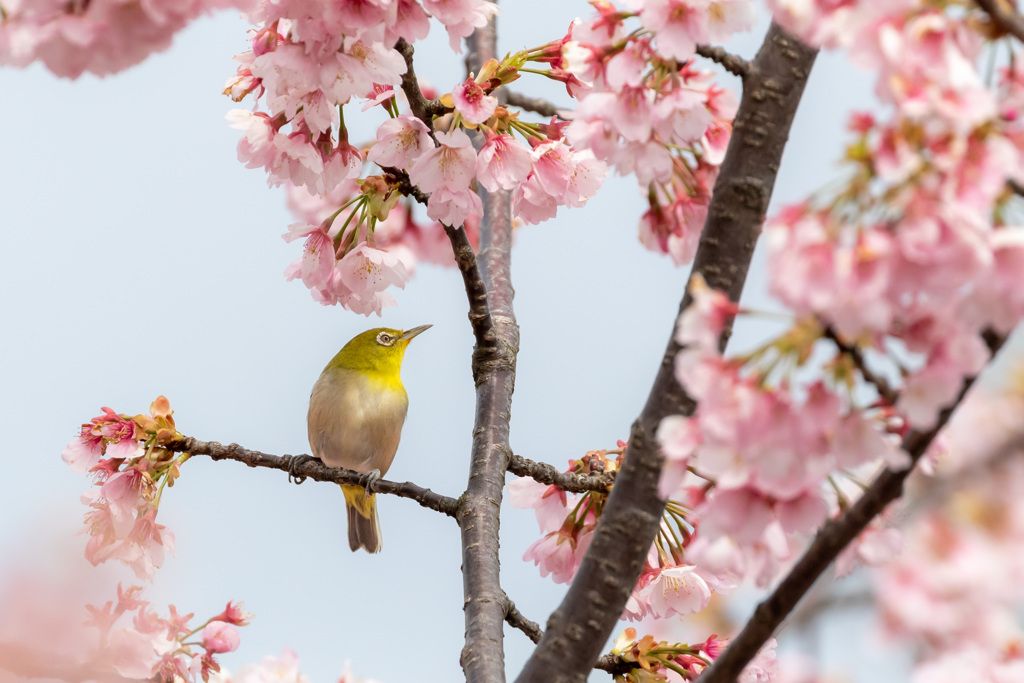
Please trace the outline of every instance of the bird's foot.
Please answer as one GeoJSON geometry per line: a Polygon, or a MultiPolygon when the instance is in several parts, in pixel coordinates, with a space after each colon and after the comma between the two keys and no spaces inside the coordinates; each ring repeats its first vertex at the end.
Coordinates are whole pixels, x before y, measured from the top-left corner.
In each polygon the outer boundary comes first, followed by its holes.
{"type": "Polygon", "coordinates": [[[366,496],[368,497],[376,492],[376,482],[381,479],[381,473],[379,469],[374,469],[362,476],[359,483],[366,489],[366,496]]]}
{"type": "Polygon", "coordinates": [[[288,466],[288,481],[296,484],[300,484],[304,482],[307,477],[297,473],[298,468],[310,461],[318,460],[316,457],[308,455],[300,455],[296,456],[290,456],[288,466]]]}

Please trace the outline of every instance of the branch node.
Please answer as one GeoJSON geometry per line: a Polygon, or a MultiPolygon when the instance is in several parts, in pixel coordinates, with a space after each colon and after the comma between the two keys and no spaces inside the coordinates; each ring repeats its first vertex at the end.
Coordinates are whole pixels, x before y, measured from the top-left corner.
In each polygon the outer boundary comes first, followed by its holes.
{"type": "Polygon", "coordinates": [[[750,71],[751,67],[751,63],[744,59],[736,55],[731,54],[719,46],[697,45],[696,49],[696,53],[719,64],[727,71],[741,78],[746,78],[750,71]]]}

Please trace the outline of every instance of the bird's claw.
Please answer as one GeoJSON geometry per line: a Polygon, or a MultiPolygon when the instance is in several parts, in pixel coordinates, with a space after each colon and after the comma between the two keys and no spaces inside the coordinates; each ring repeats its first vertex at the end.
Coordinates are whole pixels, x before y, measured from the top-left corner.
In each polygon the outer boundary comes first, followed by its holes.
{"type": "Polygon", "coordinates": [[[372,494],[376,493],[376,482],[381,479],[381,473],[379,469],[374,469],[362,476],[359,484],[365,488],[367,497],[371,496],[372,494]]]}
{"type": "Polygon", "coordinates": [[[298,468],[306,463],[317,459],[309,455],[290,456],[287,470],[288,474],[288,481],[298,485],[304,482],[308,477],[297,473],[298,468]]]}

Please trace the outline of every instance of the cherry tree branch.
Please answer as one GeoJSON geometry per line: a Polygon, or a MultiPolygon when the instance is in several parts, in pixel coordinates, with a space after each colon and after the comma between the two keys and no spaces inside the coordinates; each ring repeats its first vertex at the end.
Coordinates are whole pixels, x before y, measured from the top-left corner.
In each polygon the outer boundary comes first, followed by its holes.
{"type": "Polygon", "coordinates": [[[519,107],[526,110],[531,111],[546,117],[558,116],[562,118],[559,114],[559,108],[553,103],[543,98],[527,96],[515,91],[503,89],[505,101],[507,104],[519,107]]]}
{"type": "Polygon", "coordinates": [[[515,605],[513,601],[505,593],[504,597],[505,603],[505,620],[511,626],[523,632],[529,639],[535,643],[539,642],[542,635],[542,629],[537,623],[529,619],[522,614],[515,605]]]}
{"type": "Polygon", "coordinates": [[[427,125],[432,132],[431,122],[433,117],[444,113],[449,110],[438,100],[427,100],[420,89],[414,68],[414,47],[401,37],[396,43],[395,48],[403,57],[406,63],[407,71],[403,74],[401,87],[406,96],[412,113],[427,125]]]}
{"type": "Polygon", "coordinates": [[[719,46],[697,45],[696,49],[696,53],[721,65],[727,71],[742,78],[746,77],[751,67],[748,61],[736,55],[731,54],[719,46]]]}
{"type": "Polygon", "coordinates": [[[582,475],[574,473],[560,471],[548,463],[536,462],[518,455],[512,455],[508,467],[508,471],[522,477],[529,477],[543,484],[554,485],[563,490],[575,493],[582,493],[590,491],[605,492],[612,486],[615,476],[613,472],[608,472],[600,474],[582,475]]]}
{"type": "MultiPolygon", "coordinates": [[[[214,460],[232,460],[243,463],[250,467],[262,467],[280,470],[297,476],[300,481],[305,478],[338,484],[349,484],[362,485],[365,481],[365,475],[347,469],[326,467],[320,460],[312,459],[293,468],[291,455],[278,456],[247,449],[234,443],[226,445],[211,441],[202,441],[189,436],[165,446],[168,450],[196,455],[205,455],[214,460]]],[[[399,483],[381,479],[375,482],[375,492],[411,499],[422,506],[455,518],[459,503],[456,499],[439,494],[410,482],[399,483]]]]}
{"type": "MultiPolygon", "coordinates": [[[[902,440],[901,447],[911,457],[911,466],[901,470],[885,469],[850,508],[838,518],[827,523],[820,529],[804,554],[768,597],[757,606],[752,617],[708,670],[699,679],[700,683],[730,683],[735,680],[823,572],[847,545],[852,542],[887,505],[902,495],[904,482],[974,383],[975,378],[967,378],[956,400],[940,412],[934,427],[926,431],[913,430],[902,440]]],[[[1006,340],[1001,337],[988,337],[990,349],[994,355],[1006,340]]]]}
{"type": "Polygon", "coordinates": [[[898,394],[883,377],[873,372],[867,365],[862,353],[855,345],[851,345],[842,340],[831,326],[824,326],[824,336],[833,342],[841,353],[848,355],[864,379],[874,387],[880,396],[889,406],[894,406],[898,398],[898,394]]]}
{"type": "Polygon", "coordinates": [[[1004,31],[1013,35],[1019,40],[1024,41],[1024,18],[1014,10],[1015,3],[1011,4],[1000,0],[976,0],[976,4],[988,14],[996,26],[1004,31]]]}
{"type": "MultiPolygon", "coordinates": [[[[584,560],[563,602],[550,617],[544,636],[518,678],[522,682],[565,683],[583,681],[615,625],[636,582],[651,543],[658,530],[665,503],[657,495],[662,462],[654,438],[660,419],[671,414],[691,415],[695,405],[674,378],[674,360],[681,347],[671,337],[646,404],[639,418],[634,422],[624,460],[584,560]]],[[[725,291],[733,302],[739,300],[795,113],[817,52],[804,45],[773,22],[754,61],[750,63],[744,82],[745,86],[727,153],[718,176],[691,275],[701,274],[710,286],[725,291]]],[[[688,288],[680,306],[680,313],[692,303],[688,288]]],[[[731,333],[731,325],[725,329],[719,343],[723,348],[731,333]]]]}
{"type": "MultiPolygon", "coordinates": [[[[540,625],[521,614],[510,599],[506,597],[506,622],[521,631],[535,643],[539,643],[543,635],[540,625]]],[[[640,666],[638,663],[626,661],[616,654],[606,654],[599,658],[594,667],[612,674],[623,674],[640,666]]]]}
{"type": "MultiPolygon", "coordinates": [[[[461,663],[469,683],[502,683],[505,679],[503,640],[506,597],[500,585],[499,540],[500,509],[507,466],[512,454],[509,442],[511,407],[519,345],[519,330],[514,315],[511,273],[512,222],[510,193],[506,191],[492,193],[480,189],[484,212],[480,226],[480,250],[476,260],[481,278],[486,287],[486,306],[492,326],[485,330],[473,323],[476,341],[472,359],[472,368],[476,389],[476,405],[468,484],[457,515],[462,534],[464,595],[466,634],[461,663]]],[[[467,41],[469,48],[467,61],[471,70],[478,73],[486,61],[497,56],[496,24],[493,15],[484,27],[477,29],[467,41]]],[[[473,322],[474,294],[467,285],[473,322]]]]}

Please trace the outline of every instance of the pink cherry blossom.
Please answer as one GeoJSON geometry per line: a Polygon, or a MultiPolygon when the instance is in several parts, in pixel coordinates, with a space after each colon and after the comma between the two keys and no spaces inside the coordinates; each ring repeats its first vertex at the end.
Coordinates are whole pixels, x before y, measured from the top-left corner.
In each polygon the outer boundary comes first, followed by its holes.
{"type": "Polygon", "coordinates": [[[264,167],[268,168],[272,165],[276,154],[274,139],[277,131],[272,124],[269,116],[260,112],[254,112],[238,109],[228,111],[227,117],[232,127],[243,131],[244,135],[238,144],[238,160],[244,162],[248,168],[264,167]]]}
{"type": "Polygon", "coordinates": [[[512,200],[512,210],[514,215],[525,222],[531,224],[538,224],[556,216],[558,205],[558,200],[544,189],[538,177],[534,172],[527,179],[514,190],[512,200]]]}
{"type": "Polygon", "coordinates": [[[763,645],[754,658],[743,670],[736,683],[771,683],[778,677],[778,665],[776,653],[777,641],[773,638],[769,638],[767,642],[763,645]]]}
{"type": "Polygon", "coordinates": [[[221,621],[213,621],[202,630],[201,639],[203,646],[208,652],[215,653],[222,653],[231,652],[237,649],[240,643],[240,635],[234,626],[228,623],[221,621]]]}
{"type": "Polygon", "coordinates": [[[101,76],[121,71],[141,61],[151,54],[168,49],[174,35],[194,19],[215,8],[233,6],[245,10],[253,5],[249,0],[183,0],[176,2],[152,3],[135,0],[123,0],[118,2],[68,3],[51,0],[5,2],[4,19],[0,27],[0,64],[24,66],[38,59],[56,75],[67,78],[78,78],[85,71],[101,76]]]}
{"type": "Polygon", "coordinates": [[[574,164],[571,151],[567,146],[557,141],[550,141],[538,145],[531,153],[531,159],[533,163],[533,174],[537,179],[538,186],[545,192],[553,197],[558,197],[564,194],[568,188],[574,164]]]}
{"type": "Polygon", "coordinates": [[[689,293],[692,298],[692,302],[679,318],[675,339],[682,346],[693,346],[712,352],[717,352],[720,336],[725,326],[729,323],[739,310],[738,306],[729,300],[723,292],[711,289],[701,275],[697,274],[692,281],[689,293]]]}
{"type": "Polygon", "coordinates": [[[469,220],[478,220],[483,212],[482,200],[472,189],[466,188],[454,189],[448,186],[444,186],[432,192],[428,205],[427,216],[445,225],[459,227],[469,220]]]}
{"type": "Polygon", "coordinates": [[[525,181],[531,169],[531,158],[530,151],[508,134],[492,135],[488,134],[486,142],[480,150],[477,159],[476,175],[481,185],[491,192],[502,190],[513,190],[525,181]]]}
{"type": "Polygon", "coordinates": [[[382,306],[388,304],[388,298],[381,297],[385,290],[392,285],[403,289],[408,279],[408,273],[403,263],[396,256],[385,251],[373,248],[363,243],[345,255],[337,264],[336,271],[340,276],[341,281],[350,293],[351,298],[345,305],[351,309],[366,315],[371,311],[379,314],[382,306]]]}
{"type": "Polygon", "coordinates": [[[569,497],[565,491],[553,485],[547,486],[527,477],[518,477],[508,483],[508,494],[507,501],[516,508],[534,509],[538,524],[542,533],[546,534],[560,528],[576,502],[576,496],[569,497]]]}
{"type": "Polygon", "coordinates": [[[410,170],[410,180],[425,192],[433,192],[444,187],[454,190],[467,189],[475,176],[476,154],[469,136],[459,128],[452,133],[436,133],[438,147],[427,151],[415,161],[410,170]]]}
{"type": "Polygon", "coordinates": [[[103,446],[101,438],[91,435],[91,429],[83,426],[82,435],[72,440],[62,453],[62,460],[71,467],[73,472],[82,473],[89,471],[98,464],[103,454],[103,446]]]}
{"type": "Polygon", "coordinates": [[[308,288],[322,287],[326,283],[335,265],[333,237],[327,232],[322,225],[316,226],[300,223],[296,223],[289,227],[289,232],[281,236],[289,242],[302,237],[306,237],[304,247],[297,274],[308,288]]]}
{"type": "Polygon", "coordinates": [[[754,26],[756,15],[753,4],[748,0],[709,0],[708,7],[707,40],[712,44],[726,43],[735,33],[750,30],[754,26]]]}
{"type": "Polygon", "coordinates": [[[499,12],[497,5],[486,0],[422,0],[424,9],[446,26],[449,36],[450,46],[453,51],[461,54],[461,40],[471,34],[475,28],[483,27],[489,18],[499,12]]]}
{"type": "Polygon", "coordinates": [[[691,564],[659,569],[643,591],[650,607],[651,614],[657,618],[666,618],[674,615],[685,616],[701,611],[707,606],[711,596],[711,589],[691,564]]]}
{"type": "Polygon", "coordinates": [[[667,499],[674,495],[689,473],[690,462],[700,445],[700,426],[697,421],[679,416],[670,416],[663,419],[659,425],[656,437],[662,453],[666,458],[659,483],[659,495],[667,499]]]}
{"type": "Polygon", "coordinates": [[[576,554],[576,541],[560,532],[551,532],[532,544],[524,554],[523,559],[527,561],[531,561],[538,566],[542,577],[546,577],[550,575],[555,583],[569,583],[578,565],[576,554]]]}
{"type": "Polygon", "coordinates": [[[483,87],[470,77],[464,82],[455,87],[452,92],[452,99],[456,109],[465,120],[473,124],[482,124],[493,115],[498,103],[497,98],[487,94],[483,87]]]}
{"type": "Polygon", "coordinates": [[[750,488],[721,490],[716,493],[700,511],[701,527],[707,534],[724,533],[741,543],[759,540],[769,523],[775,518],[771,503],[767,498],[750,488]]]}
{"type": "Polygon", "coordinates": [[[415,161],[427,151],[432,150],[434,146],[429,134],[429,130],[425,124],[414,116],[403,114],[380,125],[377,130],[377,143],[369,150],[368,159],[382,167],[390,166],[409,171],[415,161]]]}
{"type": "Polygon", "coordinates": [[[706,43],[708,39],[708,0],[646,0],[640,19],[644,27],[656,34],[657,50],[665,57],[682,61],[692,57],[697,43],[706,43]]]}
{"type": "Polygon", "coordinates": [[[105,481],[98,493],[105,499],[110,511],[114,533],[119,537],[126,538],[134,526],[138,511],[147,505],[154,492],[153,481],[137,468],[129,467],[114,474],[105,481]]]}
{"type": "Polygon", "coordinates": [[[775,512],[784,531],[788,533],[812,534],[826,519],[828,515],[828,507],[821,495],[814,493],[806,492],[797,497],[789,500],[780,500],[775,502],[775,512]]]}

